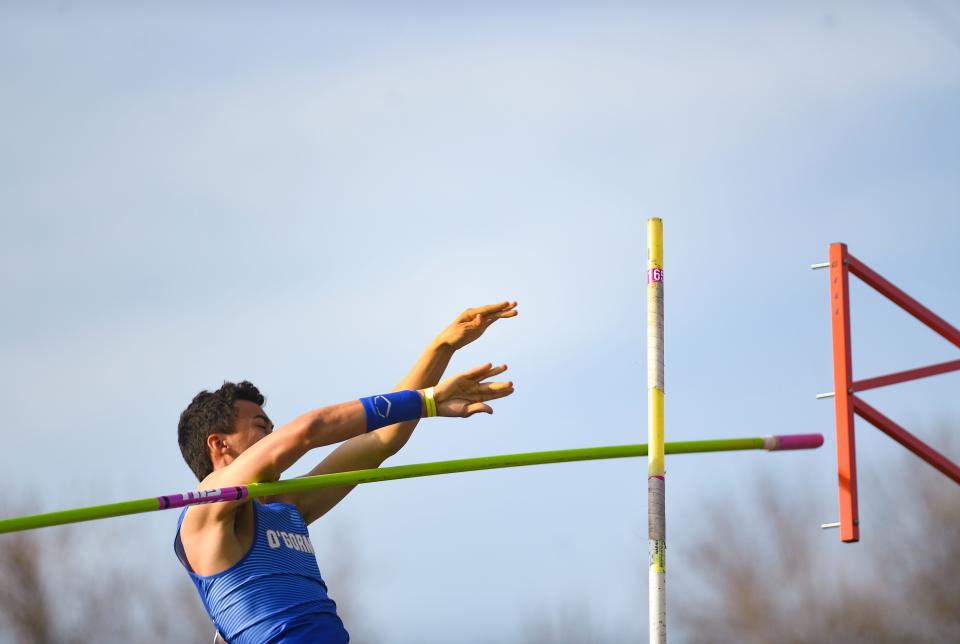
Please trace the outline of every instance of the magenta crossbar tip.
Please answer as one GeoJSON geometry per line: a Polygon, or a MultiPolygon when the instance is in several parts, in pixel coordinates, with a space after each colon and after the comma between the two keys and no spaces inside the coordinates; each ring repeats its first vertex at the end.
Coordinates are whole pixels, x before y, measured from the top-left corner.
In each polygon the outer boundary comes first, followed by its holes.
{"type": "Polygon", "coordinates": [[[769,451],[808,449],[813,449],[822,446],[824,441],[823,435],[818,433],[808,434],[778,435],[764,437],[764,446],[769,451]]]}

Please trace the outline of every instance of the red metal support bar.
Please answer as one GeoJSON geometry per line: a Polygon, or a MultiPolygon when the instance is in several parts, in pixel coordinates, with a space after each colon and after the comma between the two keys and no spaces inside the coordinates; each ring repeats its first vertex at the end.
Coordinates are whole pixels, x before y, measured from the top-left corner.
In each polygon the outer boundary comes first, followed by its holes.
{"type": "Polygon", "coordinates": [[[944,456],[856,396],[851,396],[856,413],[948,477],[960,485],[960,468],[944,456]]]}
{"type": "MultiPolygon", "coordinates": [[[[960,348],[960,331],[938,316],[849,253],[844,254],[850,271],[870,286],[885,296],[956,346],[960,348]]],[[[832,244],[831,248],[838,244],[832,244]]]]}
{"type": "Polygon", "coordinates": [[[894,373],[858,381],[852,383],[851,391],[857,392],[912,380],[953,371],[960,370],[960,360],[955,360],[928,366],[894,373]]]}
{"type": "Polygon", "coordinates": [[[852,399],[852,370],[849,304],[848,251],[845,244],[835,242],[829,249],[831,313],[834,377],[835,406],[840,525],[841,539],[845,542],[855,542],[859,540],[859,527],[854,427],[854,407],[852,399]]]}

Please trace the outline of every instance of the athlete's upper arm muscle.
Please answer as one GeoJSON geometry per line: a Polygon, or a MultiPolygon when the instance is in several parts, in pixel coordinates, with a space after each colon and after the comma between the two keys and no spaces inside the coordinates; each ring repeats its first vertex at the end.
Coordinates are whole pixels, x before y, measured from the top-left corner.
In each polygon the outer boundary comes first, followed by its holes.
{"type": "Polygon", "coordinates": [[[262,438],[240,454],[227,466],[212,473],[205,481],[211,483],[213,487],[226,487],[234,485],[243,485],[255,482],[274,481],[279,479],[281,473],[293,464],[310,449],[306,428],[300,423],[295,422],[286,425],[262,438]]]}
{"type": "MultiPolygon", "coordinates": [[[[309,476],[379,467],[390,453],[385,447],[381,436],[376,431],[354,437],[340,445],[307,474],[309,476]]],[[[284,500],[297,506],[306,523],[311,523],[325,514],[344,498],[355,486],[351,485],[332,488],[326,488],[285,495],[284,500]]]]}

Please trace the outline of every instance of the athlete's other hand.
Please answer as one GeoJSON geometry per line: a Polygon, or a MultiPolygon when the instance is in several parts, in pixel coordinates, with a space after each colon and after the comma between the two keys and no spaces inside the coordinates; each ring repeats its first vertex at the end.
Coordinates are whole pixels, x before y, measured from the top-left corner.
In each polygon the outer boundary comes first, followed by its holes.
{"type": "Polygon", "coordinates": [[[469,308],[464,311],[446,328],[437,336],[437,340],[455,350],[459,349],[480,337],[487,328],[499,319],[514,317],[519,314],[516,309],[517,302],[504,301],[496,304],[492,304],[474,308],[469,308]]]}
{"type": "Polygon", "coordinates": [[[439,416],[454,417],[468,417],[479,412],[493,414],[493,409],[484,402],[508,396],[514,392],[513,383],[509,381],[491,382],[481,382],[486,379],[501,374],[507,370],[507,364],[494,367],[490,362],[452,377],[439,383],[435,388],[435,399],[437,403],[437,412],[439,416]]]}

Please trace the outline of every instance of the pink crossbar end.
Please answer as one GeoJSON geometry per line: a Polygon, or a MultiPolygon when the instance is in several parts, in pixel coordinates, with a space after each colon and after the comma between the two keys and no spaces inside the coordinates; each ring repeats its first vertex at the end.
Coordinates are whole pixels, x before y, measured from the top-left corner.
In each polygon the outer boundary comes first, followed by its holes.
{"type": "Polygon", "coordinates": [[[771,451],[778,450],[814,449],[823,445],[824,439],[822,434],[817,433],[815,434],[805,434],[783,435],[773,436],[775,445],[769,448],[771,451]]]}

